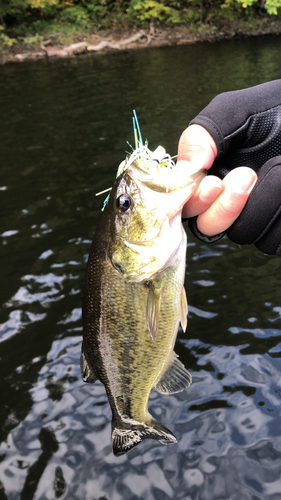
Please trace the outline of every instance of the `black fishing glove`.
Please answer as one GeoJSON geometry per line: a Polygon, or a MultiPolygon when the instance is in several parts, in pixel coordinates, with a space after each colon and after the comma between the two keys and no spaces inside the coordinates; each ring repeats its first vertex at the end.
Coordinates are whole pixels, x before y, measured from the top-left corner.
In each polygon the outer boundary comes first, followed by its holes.
{"type": "MultiPolygon", "coordinates": [[[[249,166],[258,173],[258,180],[251,194],[243,211],[234,223],[226,232],[232,241],[241,245],[248,244],[253,244],[264,253],[276,255],[281,255],[281,79],[240,91],[224,93],[216,97],[191,123],[201,125],[208,130],[216,142],[218,153],[217,158],[208,173],[223,178],[233,169],[239,166],[249,166]]],[[[225,233],[210,237],[204,235],[197,229],[196,217],[189,220],[189,226],[192,232],[201,240],[207,242],[218,241],[225,233]]]]}

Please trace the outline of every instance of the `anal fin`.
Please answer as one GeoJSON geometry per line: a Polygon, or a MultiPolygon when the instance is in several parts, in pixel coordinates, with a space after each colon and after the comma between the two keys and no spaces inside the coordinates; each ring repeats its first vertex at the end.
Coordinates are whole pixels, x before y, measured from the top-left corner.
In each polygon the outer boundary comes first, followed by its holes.
{"type": "Polygon", "coordinates": [[[174,356],[172,361],[168,368],[154,388],[157,391],[162,394],[166,394],[166,395],[180,392],[184,390],[190,386],[192,382],[192,378],[191,374],[187,371],[185,367],[178,358],[174,352],[174,356]]]}
{"type": "Polygon", "coordinates": [[[81,370],[83,381],[89,383],[94,383],[97,379],[97,377],[93,369],[88,362],[84,352],[83,345],[82,346],[82,347],[80,363],[81,370]]]}

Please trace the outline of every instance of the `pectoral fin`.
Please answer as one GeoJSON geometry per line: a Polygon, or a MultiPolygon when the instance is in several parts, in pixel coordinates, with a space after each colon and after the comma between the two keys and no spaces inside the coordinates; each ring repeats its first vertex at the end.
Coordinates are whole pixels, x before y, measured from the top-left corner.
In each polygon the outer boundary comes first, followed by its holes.
{"type": "Polygon", "coordinates": [[[184,390],[190,386],[192,382],[192,378],[191,374],[187,371],[185,367],[180,361],[175,353],[172,361],[168,368],[160,380],[154,388],[157,391],[162,394],[166,394],[166,395],[180,392],[184,390]]]}
{"type": "Polygon", "coordinates": [[[185,331],[187,326],[187,320],[188,306],[185,289],[183,285],[181,293],[180,308],[180,321],[183,331],[185,331]]]}
{"type": "Polygon", "coordinates": [[[159,319],[160,313],[161,295],[161,291],[155,291],[152,286],[149,290],[147,299],[146,310],[146,318],[147,324],[152,340],[155,340],[155,335],[157,330],[159,319]]]}
{"type": "Polygon", "coordinates": [[[81,370],[83,381],[89,383],[94,383],[97,379],[97,377],[94,371],[88,362],[85,355],[84,350],[82,345],[82,349],[80,363],[81,370]]]}

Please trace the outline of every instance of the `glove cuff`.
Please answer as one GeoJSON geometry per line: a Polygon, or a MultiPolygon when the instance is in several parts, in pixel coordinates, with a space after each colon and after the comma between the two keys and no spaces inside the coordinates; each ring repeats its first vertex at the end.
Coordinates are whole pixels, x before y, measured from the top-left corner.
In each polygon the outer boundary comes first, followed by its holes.
{"type": "Polygon", "coordinates": [[[200,232],[197,226],[197,216],[189,219],[188,222],[189,228],[194,235],[200,240],[206,243],[212,243],[217,241],[221,239],[225,234],[225,232],[220,233],[216,235],[210,237],[200,232]]]}
{"type": "Polygon", "coordinates": [[[258,180],[242,212],[227,232],[229,238],[234,242],[240,244],[254,244],[258,249],[267,254],[274,255],[281,255],[281,156],[276,156],[267,161],[258,171],[258,180]]]}

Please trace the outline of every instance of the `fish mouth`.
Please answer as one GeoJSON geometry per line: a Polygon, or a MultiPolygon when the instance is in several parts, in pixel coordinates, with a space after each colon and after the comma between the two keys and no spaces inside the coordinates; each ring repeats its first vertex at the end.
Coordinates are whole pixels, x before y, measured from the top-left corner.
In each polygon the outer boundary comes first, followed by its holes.
{"type": "Polygon", "coordinates": [[[154,151],[151,151],[146,144],[139,147],[131,154],[126,163],[125,167],[130,173],[131,177],[138,180],[151,189],[155,191],[164,192],[169,192],[170,190],[171,179],[173,176],[176,169],[175,163],[169,154],[167,154],[164,148],[160,146],[154,151]]]}
{"type": "Polygon", "coordinates": [[[136,160],[130,162],[127,168],[131,177],[136,181],[138,181],[155,192],[162,193],[172,193],[189,187],[192,191],[194,186],[206,175],[206,170],[198,169],[197,167],[193,167],[188,168],[181,162],[177,165],[169,156],[169,161],[166,166],[161,165],[158,161],[153,158],[153,154],[149,150],[145,153],[149,155],[146,159],[146,165],[144,160],[140,161],[136,160]]]}

